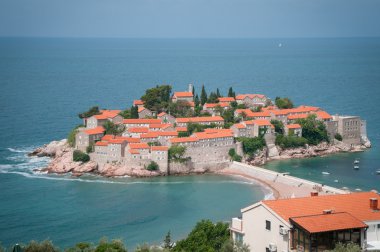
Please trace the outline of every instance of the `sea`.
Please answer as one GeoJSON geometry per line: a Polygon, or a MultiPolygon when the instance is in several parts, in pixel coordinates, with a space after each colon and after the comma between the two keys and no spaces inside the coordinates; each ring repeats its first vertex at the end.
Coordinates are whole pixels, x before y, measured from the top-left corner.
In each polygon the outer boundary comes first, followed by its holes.
{"type": "Polygon", "coordinates": [[[292,175],[337,187],[347,187],[354,191],[374,189],[380,191],[380,175],[375,174],[380,168],[380,38],[214,39],[143,39],[101,38],[0,38],[0,240],[3,246],[9,247],[16,243],[26,243],[32,240],[50,239],[62,249],[81,241],[96,242],[103,237],[122,239],[130,249],[144,243],[160,244],[169,230],[174,240],[185,237],[198,220],[229,221],[232,217],[240,215],[240,209],[270,196],[270,191],[257,184],[240,178],[214,175],[165,177],[145,179],[123,178],[108,179],[89,175],[74,179],[69,175],[50,175],[38,173],[33,170],[47,165],[48,158],[29,158],[26,154],[35,148],[51,141],[65,138],[70,130],[81,122],[77,115],[95,104],[101,108],[124,109],[131,106],[133,99],[139,98],[146,89],[161,84],[171,84],[174,90],[184,91],[189,83],[194,84],[196,92],[200,93],[201,86],[205,85],[207,91],[215,91],[217,87],[225,95],[230,86],[238,93],[262,93],[273,99],[277,96],[290,97],[296,105],[311,105],[320,107],[332,114],[358,115],[367,120],[368,136],[372,143],[372,148],[362,153],[347,153],[315,158],[269,162],[265,168],[281,172],[288,172],[292,175]],[[352,162],[357,158],[360,162],[360,170],[354,170],[352,162]]]}

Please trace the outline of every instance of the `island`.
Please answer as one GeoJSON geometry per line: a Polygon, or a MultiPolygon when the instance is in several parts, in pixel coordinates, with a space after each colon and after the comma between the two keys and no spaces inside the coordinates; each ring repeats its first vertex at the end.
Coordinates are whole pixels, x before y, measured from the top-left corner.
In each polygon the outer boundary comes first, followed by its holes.
{"type": "Polygon", "coordinates": [[[188,90],[172,92],[171,85],[161,85],[148,89],[140,99],[134,100],[131,107],[123,110],[111,109],[100,109],[96,106],[80,114],[83,124],[76,127],[70,132],[67,139],[52,142],[33,151],[30,155],[52,157],[51,163],[41,171],[60,174],[70,173],[74,176],[80,176],[86,173],[92,173],[107,177],[122,176],[141,177],[216,172],[228,169],[235,163],[243,163],[251,165],[262,165],[271,160],[320,156],[340,152],[352,152],[361,151],[371,147],[366,131],[366,121],[357,116],[331,115],[319,107],[303,105],[295,106],[289,98],[277,97],[273,100],[262,94],[236,94],[231,86],[227,96],[223,97],[218,89],[208,94],[203,85],[199,96],[195,91],[194,85],[188,84],[188,90]]]}

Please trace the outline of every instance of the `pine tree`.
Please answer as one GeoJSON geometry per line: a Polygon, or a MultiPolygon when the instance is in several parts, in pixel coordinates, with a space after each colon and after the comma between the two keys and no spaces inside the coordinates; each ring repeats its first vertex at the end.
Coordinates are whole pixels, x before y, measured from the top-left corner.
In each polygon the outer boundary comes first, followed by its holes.
{"type": "Polygon", "coordinates": [[[218,87],[216,93],[218,98],[222,96],[221,95],[219,90],[218,87]]]}
{"type": "Polygon", "coordinates": [[[131,113],[130,111],[131,115],[131,119],[132,118],[136,119],[139,118],[138,111],[138,107],[136,106],[132,106],[131,109],[131,113]]]}
{"type": "Polygon", "coordinates": [[[202,85],[201,95],[200,100],[201,98],[201,105],[203,106],[207,101],[207,93],[206,93],[204,85],[202,85]]]}
{"type": "Polygon", "coordinates": [[[200,101],[197,93],[194,100],[195,103],[195,107],[198,107],[200,103],[200,101]]]}
{"type": "Polygon", "coordinates": [[[171,235],[170,231],[169,230],[166,236],[165,236],[163,248],[167,249],[171,249],[172,248],[171,235]]]}
{"type": "Polygon", "coordinates": [[[233,87],[230,87],[228,93],[228,97],[235,97],[235,93],[232,88],[233,87]]]}
{"type": "Polygon", "coordinates": [[[193,85],[192,89],[192,93],[194,96],[195,92],[195,87],[193,85]]]}

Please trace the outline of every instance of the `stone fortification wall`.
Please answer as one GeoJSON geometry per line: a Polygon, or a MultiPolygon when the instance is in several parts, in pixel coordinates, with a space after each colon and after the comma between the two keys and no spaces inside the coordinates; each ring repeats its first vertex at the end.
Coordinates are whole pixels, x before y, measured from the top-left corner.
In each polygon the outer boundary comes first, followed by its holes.
{"type": "Polygon", "coordinates": [[[221,170],[229,167],[230,165],[230,161],[220,162],[197,163],[195,163],[191,162],[193,161],[186,161],[188,162],[181,163],[171,162],[169,165],[169,172],[171,175],[178,174],[185,174],[198,173],[213,172],[221,170]]]}

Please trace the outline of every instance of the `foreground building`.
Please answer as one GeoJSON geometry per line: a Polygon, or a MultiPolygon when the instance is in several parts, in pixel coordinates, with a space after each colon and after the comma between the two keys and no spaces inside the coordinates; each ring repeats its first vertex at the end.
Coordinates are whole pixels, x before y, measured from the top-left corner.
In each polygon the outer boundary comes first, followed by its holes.
{"type": "Polygon", "coordinates": [[[371,192],[360,193],[342,194],[318,196],[316,192],[309,197],[274,200],[264,200],[241,210],[242,218],[232,218],[231,230],[234,241],[241,241],[250,246],[251,251],[294,251],[317,252],[333,249],[336,243],[341,242],[343,243],[352,242],[357,244],[368,251],[375,250],[380,250],[380,210],[378,204],[380,197],[377,193],[371,192]]]}

